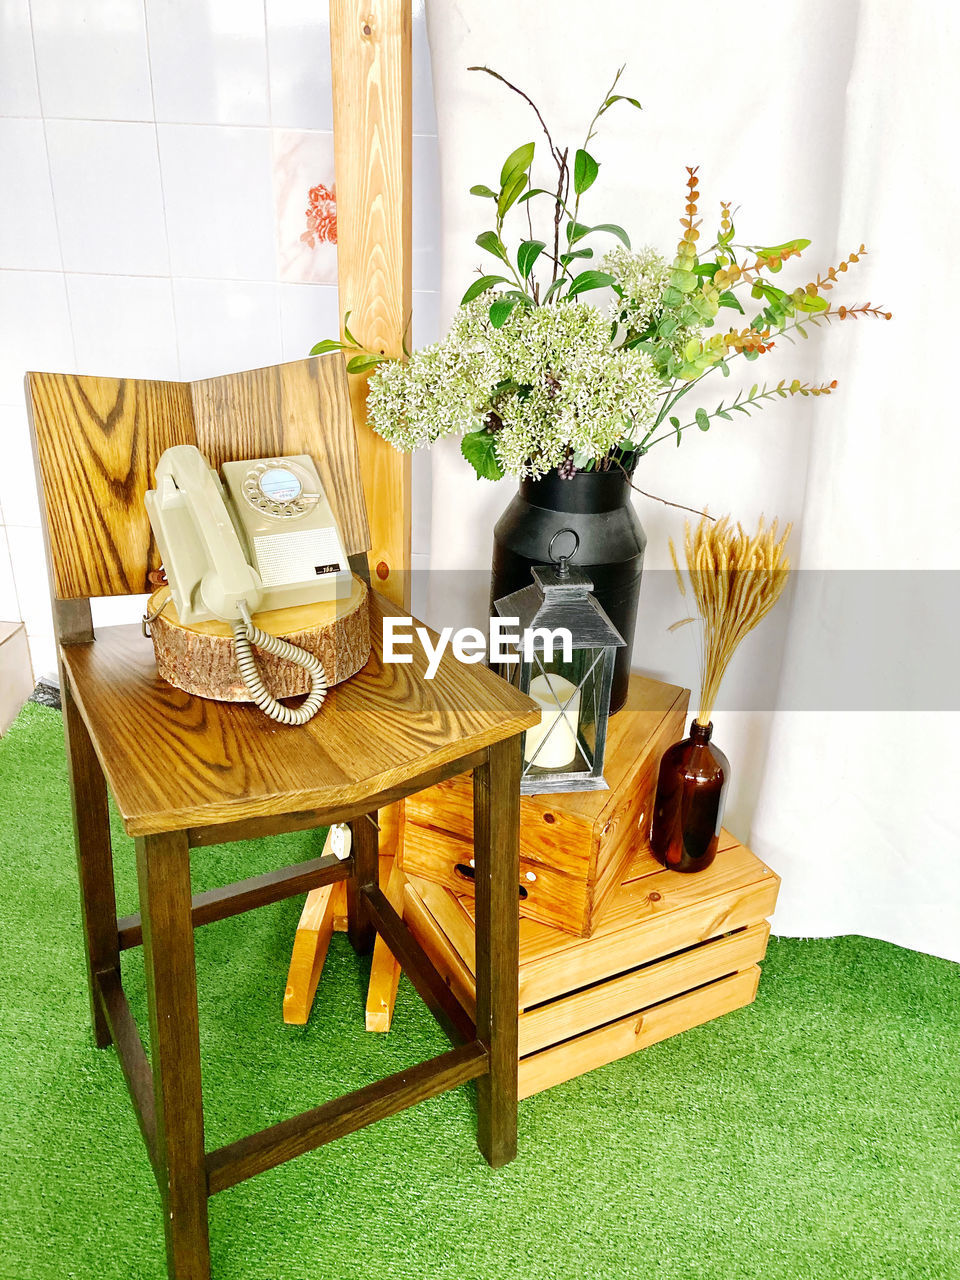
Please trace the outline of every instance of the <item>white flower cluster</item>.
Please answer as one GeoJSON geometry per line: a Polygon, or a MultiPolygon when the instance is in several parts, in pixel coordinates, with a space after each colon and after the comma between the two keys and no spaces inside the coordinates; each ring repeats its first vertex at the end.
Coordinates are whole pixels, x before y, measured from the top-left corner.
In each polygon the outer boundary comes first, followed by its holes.
{"type": "MultiPolygon", "coordinates": [[[[624,297],[615,299],[610,309],[611,319],[636,333],[643,333],[656,315],[661,311],[663,294],[669,283],[670,268],[663,256],[649,245],[635,252],[619,246],[603,257],[601,268],[613,276],[624,297]]],[[[686,344],[692,339],[699,339],[704,326],[699,321],[695,323],[678,323],[667,338],[660,336],[655,339],[659,347],[679,358],[686,344]]]]}
{"type": "Polygon", "coordinates": [[[634,252],[623,246],[618,246],[603,257],[600,268],[611,275],[623,293],[623,298],[615,301],[612,310],[615,317],[628,328],[640,333],[644,331],[660,307],[663,293],[667,287],[670,269],[664,257],[652,247],[646,246],[634,252]]]}
{"type": "Polygon", "coordinates": [[[415,353],[406,364],[386,363],[371,377],[368,411],[374,429],[397,447],[409,451],[449,434],[475,431],[485,424],[494,426],[494,448],[503,472],[517,476],[537,476],[560,464],[570,449],[582,457],[602,459],[624,438],[631,438],[652,421],[661,381],[647,352],[618,350],[611,345],[611,322],[598,308],[582,303],[536,307],[516,306],[500,329],[490,324],[488,312],[495,295],[487,293],[459,310],[447,336],[440,342],[415,353]]]}

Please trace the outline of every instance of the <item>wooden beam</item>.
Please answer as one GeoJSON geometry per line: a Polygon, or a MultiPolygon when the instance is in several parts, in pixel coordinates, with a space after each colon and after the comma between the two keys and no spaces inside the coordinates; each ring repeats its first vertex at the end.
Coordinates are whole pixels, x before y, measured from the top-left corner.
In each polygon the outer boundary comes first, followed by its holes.
{"type": "MultiPolygon", "coordinates": [[[[411,0],[329,0],[337,210],[339,300],[341,315],[350,312],[350,328],[364,348],[390,356],[401,357],[412,304],[412,231],[411,208],[412,141],[412,81],[411,0]]],[[[410,459],[374,434],[366,423],[366,377],[351,376],[351,392],[371,536],[371,581],[393,602],[409,609],[410,506],[410,459]]]]}
{"type": "MultiPolygon", "coordinates": [[[[339,860],[328,853],[315,859],[193,895],[192,902],[192,923],[194,928],[282,900],[300,893],[344,880],[352,874],[352,862],[339,860]]],[[[117,922],[119,949],[123,950],[142,945],[142,921],[139,912],[122,918],[117,922]]]]}
{"type": "Polygon", "coordinates": [[[481,1045],[472,1042],[324,1104],[314,1109],[206,1154],[209,1194],[215,1194],[261,1172],[483,1074],[487,1068],[487,1053],[481,1045]]]}
{"type": "Polygon", "coordinates": [[[477,1032],[472,1019],[438,973],[409,928],[391,905],[379,887],[370,886],[364,891],[377,930],[400,963],[403,970],[454,1045],[471,1042],[477,1032]]]}
{"type": "Polygon", "coordinates": [[[96,974],[97,991],[118,1055],[123,1073],[134,1107],[135,1114],[153,1167],[157,1170],[156,1122],[153,1074],[117,971],[107,970],[96,974]]]}
{"type": "Polygon", "coordinates": [[[333,931],[333,898],[336,885],[327,885],[309,892],[297,927],[283,1002],[283,1019],[286,1024],[305,1025],[308,1020],[333,931]]]}
{"type": "MultiPolygon", "coordinates": [[[[378,936],[376,940],[372,960],[365,1015],[365,1026],[367,1031],[387,1032],[390,1028],[398,989],[401,966],[383,938],[378,936]]],[[[398,862],[394,862],[386,879],[381,876],[385,897],[402,919],[405,876],[398,862]]]]}

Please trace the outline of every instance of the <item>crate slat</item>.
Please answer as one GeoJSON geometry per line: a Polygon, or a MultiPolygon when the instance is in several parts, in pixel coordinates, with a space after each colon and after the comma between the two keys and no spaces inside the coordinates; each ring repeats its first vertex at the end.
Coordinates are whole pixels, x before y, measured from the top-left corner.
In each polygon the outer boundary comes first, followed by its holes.
{"type": "Polygon", "coordinates": [[[765,954],[770,928],[766,920],[745,929],[595,985],[577,993],[524,1012],[520,1016],[520,1052],[522,1056],[694,989],[717,978],[744,970],[760,961],[765,954]]]}
{"type": "Polygon", "coordinates": [[[661,1004],[522,1059],[519,1066],[519,1097],[524,1098],[625,1056],[751,1003],[755,998],[760,975],[759,966],[753,967],[661,1004]]]}
{"type": "MultiPolygon", "coordinates": [[[[724,831],[716,864],[692,876],[664,870],[643,847],[635,853],[594,935],[585,940],[529,919],[521,919],[518,1012],[521,1096],[526,1096],[751,1002],[770,931],[766,918],[774,910],[780,879],[749,850],[724,831]]],[[[404,917],[451,988],[469,1009],[475,1000],[473,900],[430,881],[407,876],[404,917]]]]}

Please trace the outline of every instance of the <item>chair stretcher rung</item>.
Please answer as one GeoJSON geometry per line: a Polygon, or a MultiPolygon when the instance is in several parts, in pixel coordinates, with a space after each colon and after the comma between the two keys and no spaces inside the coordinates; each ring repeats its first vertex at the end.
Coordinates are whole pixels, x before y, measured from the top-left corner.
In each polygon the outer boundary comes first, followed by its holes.
{"type": "Polygon", "coordinates": [[[378,886],[367,886],[364,891],[377,930],[409,979],[453,1043],[468,1043],[476,1038],[476,1027],[471,1015],[448,986],[406,924],[378,886]]]}
{"type": "Polygon", "coordinates": [[[486,1073],[489,1065],[486,1050],[478,1042],[472,1042],[348,1094],[207,1154],[206,1163],[210,1195],[218,1192],[367,1125],[486,1073]]]}
{"type": "Polygon", "coordinates": [[[157,1172],[156,1127],[153,1074],[117,971],[110,970],[96,973],[97,991],[121,1065],[141,1131],[152,1164],[157,1172]]]}
{"type": "MultiPolygon", "coordinates": [[[[340,860],[329,854],[321,857],[194,895],[192,899],[192,923],[196,927],[251,910],[315,888],[349,878],[353,873],[353,859],[340,860]]],[[[118,922],[118,938],[120,951],[142,945],[142,923],[140,913],[122,917],[118,922]]]]}

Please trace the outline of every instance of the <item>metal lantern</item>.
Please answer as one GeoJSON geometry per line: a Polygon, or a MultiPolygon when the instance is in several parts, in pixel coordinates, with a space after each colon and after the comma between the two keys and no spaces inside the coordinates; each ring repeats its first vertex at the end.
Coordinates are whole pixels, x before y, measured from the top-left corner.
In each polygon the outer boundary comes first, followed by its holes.
{"type": "Polygon", "coordinates": [[[516,661],[502,665],[499,673],[541,705],[541,723],[525,731],[521,793],[527,794],[606,789],[603,764],[615,653],[625,642],[593,595],[591,578],[562,555],[553,566],[533,567],[534,583],[494,602],[501,618],[519,619],[520,650],[516,661]],[[572,643],[565,654],[556,634],[561,629],[569,634],[572,643]]]}

